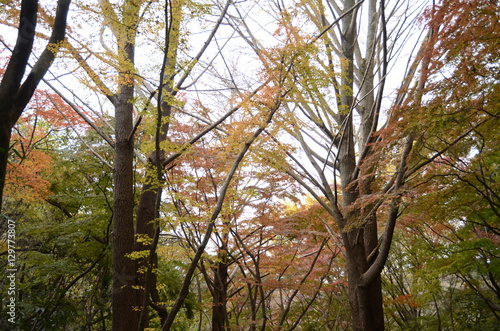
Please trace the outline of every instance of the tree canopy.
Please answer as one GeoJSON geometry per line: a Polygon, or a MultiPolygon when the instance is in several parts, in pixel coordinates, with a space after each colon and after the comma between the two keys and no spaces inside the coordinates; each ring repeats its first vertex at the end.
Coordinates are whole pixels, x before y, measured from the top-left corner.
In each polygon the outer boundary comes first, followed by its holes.
{"type": "Polygon", "coordinates": [[[224,1],[220,0],[112,1],[44,1],[0,1],[0,119],[1,263],[6,275],[0,279],[0,328],[26,330],[399,330],[497,330],[500,324],[500,297],[499,86],[500,28],[497,0],[444,0],[435,2],[402,0],[224,1]]]}

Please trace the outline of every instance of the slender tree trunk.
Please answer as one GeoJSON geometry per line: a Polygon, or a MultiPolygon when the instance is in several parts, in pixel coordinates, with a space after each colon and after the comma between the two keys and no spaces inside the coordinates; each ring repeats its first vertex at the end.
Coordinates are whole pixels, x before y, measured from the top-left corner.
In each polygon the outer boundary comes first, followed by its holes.
{"type": "MultiPolygon", "coordinates": [[[[137,209],[136,228],[136,232],[135,251],[139,252],[142,251],[149,251],[151,248],[151,241],[154,235],[154,223],[156,215],[156,203],[158,190],[153,183],[149,182],[147,178],[147,182],[143,184],[142,190],[137,209]]],[[[146,288],[146,269],[149,267],[148,262],[149,258],[147,257],[136,260],[136,268],[138,272],[136,283],[138,286],[137,292],[140,297],[144,297],[146,288]]],[[[154,175],[153,181],[156,177],[154,175]]]]}
{"type": "MultiPolygon", "coordinates": [[[[155,166],[153,161],[155,153],[148,159],[148,175],[142,189],[137,211],[135,245],[135,252],[148,251],[148,255],[136,261],[136,298],[138,306],[140,306],[141,314],[139,325],[137,330],[142,331],[148,326],[149,320],[149,315],[148,310],[150,302],[150,294],[156,287],[156,276],[153,270],[157,265],[156,246],[158,238],[155,238],[155,230],[158,226],[157,218],[159,217],[159,202],[161,199],[161,178],[158,178],[158,171],[162,169],[159,165],[155,166]]],[[[156,301],[160,301],[158,297],[156,301]]],[[[155,306],[158,303],[154,302],[155,306]]]]}

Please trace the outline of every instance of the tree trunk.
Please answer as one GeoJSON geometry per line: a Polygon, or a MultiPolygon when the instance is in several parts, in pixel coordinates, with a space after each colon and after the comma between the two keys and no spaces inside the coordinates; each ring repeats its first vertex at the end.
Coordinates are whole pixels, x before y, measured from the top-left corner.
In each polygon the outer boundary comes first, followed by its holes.
{"type": "MultiPolygon", "coordinates": [[[[355,59],[354,52],[358,38],[357,25],[357,9],[342,20],[341,57],[348,62],[342,67],[341,80],[342,87],[348,87],[348,91],[342,93],[340,99],[342,106],[350,113],[340,116],[345,125],[339,145],[339,162],[338,167],[341,180],[343,196],[343,205],[347,211],[345,217],[345,224],[339,224],[348,232],[342,235],[346,256],[349,296],[353,330],[384,330],[383,305],[381,287],[381,279],[379,274],[370,284],[362,284],[361,276],[368,270],[376,255],[375,251],[378,242],[376,217],[370,205],[353,207],[354,203],[358,204],[361,197],[372,193],[370,186],[374,176],[354,175],[359,171],[358,167],[363,167],[363,159],[371,152],[364,150],[372,138],[372,132],[377,127],[378,113],[373,97],[374,60],[370,57],[374,48],[375,28],[378,18],[375,12],[375,1],[371,0],[369,4],[370,18],[369,23],[372,28],[369,32],[365,59],[355,59]],[[361,74],[364,78],[360,86],[362,101],[355,107],[353,96],[349,91],[353,91],[355,87],[354,83],[357,79],[354,62],[361,62],[355,64],[358,71],[361,67],[361,74]],[[361,129],[359,133],[355,132],[353,120],[353,114],[356,110],[361,116],[361,129]],[[360,151],[365,152],[357,162],[355,147],[356,142],[360,151]]],[[[344,0],[344,9],[353,8],[355,4],[355,0],[344,0]]]]}
{"type": "Polygon", "coordinates": [[[10,144],[11,132],[12,128],[6,121],[2,120],[0,122],[0,214],[2,210],[3,191],[4,191],[7,168],[10,144]]]}
{"type": "MultiPolygon", "coordinates": [[[[381,286],[381,280],[380,275],[376,277],[374,281],[366,286],[361,283],[361,276],[368,267],[363,241],[358,239],[356,243],[348,248],[346,247],[349,300],[352,318],[352,329],[362,331],[373,331],[384,330],[384,324],[381,286]]],[[[360,229],[349,234],[343,237],[363,237],[359,234],[364,231],[360,229]]]]}
{"type": "Polygon", "coordinates": [[[218,262],[216,267],[213,268],[214,276],[213,298],[212,317],[212,331],[225,331],[228,324],[227,305],[228,274],[228,264],[224,260],[225,260],[223,256],[219,255],[219,259],[220,258],[224,259],[222,261],[218,262]]]}
{"type": "Polygon", "coordinates": [[[116,131],[115,156],[114,165],[115,169],[114,182],[113,234],[113,292],[112,296],[113,326],[113,331],[130,330],[132,325],[138,325],[138,313],[135,309],[136,299],[136,291],[133,287],[135,283],[135,264],[127,255],[133,252],[134,244],[134,233],[133,210],[134,206],[133,189],[133,147],[128,138],[132,128],[132,110],[133,106],[130,100],[133,94],[133,86],[125,86],[121,88],[118,104],[115,108],[116,131]]]}
{"type": "MultiPolygon", "coordinates": [[[[383,315],[380,314],[381,310],[379,309],[380,305],[378,297],[381,296],[377,293],[381,287],[374,283],[373,286],[369,286],[368,288],[357,286],[354,288],[349,287],[349,298],[352,316],[352,326],[353,330],[366,331],[375,331],[384,330],[384,324],[383,315]],[[371,296],[375,293],[375,297],[371,296]]],[[[351,285],[351,281],[349,281],[349,285],[351,285]]]]}
{"type": "MultiPolygon", "coordinates": [[[[113,278],[112,309],[113,317],[112,330],[118,331],[135,329],[139,322],[140,312],[137,308],[137,292],[133,287],[136,282],[136,272],[135,263],[127,255],[133,252],[134,246],[134,227],[133,212],[134,208],[133,185],[133,141],[130,137],[133,127],[133,106],[134,86],[131,72],[125,72],[120,75],[121,86],[115,102],[115,137],[114,183],[113,232],[113,278]]],[[[119,52],[123,52],[126,57],[126,61],[133,64],[134,58],[134,42],[127,41],[123,44],[119,43],[119,52]]]]}
{"type": "Polygon", "coordinates": [[[157,259],[155,245],[155,229],[158,225],[156,220],[159,215],[159,204],[158,202],[161,198],[161,184],[157,176],[157,171],[158,167],[154,165],[152,159],[155,153],[152,153],[153,156],[149,158],[147,169],[147,177],[142,189],[138,207],[137,209],[135,246],[134,250],[137,252],[146,251],[150,253],[148,255],[140,258],[136,261],[136,284],[137,288],[136,298],[137,302],[140,306],[141,312],[140,324],[137,330],[140,331],[144,330],[148,325],[149,318],[148,307],[150,303],[150,293],[156,286],[156,275],[152,269],[156,267],[157,259]]]}

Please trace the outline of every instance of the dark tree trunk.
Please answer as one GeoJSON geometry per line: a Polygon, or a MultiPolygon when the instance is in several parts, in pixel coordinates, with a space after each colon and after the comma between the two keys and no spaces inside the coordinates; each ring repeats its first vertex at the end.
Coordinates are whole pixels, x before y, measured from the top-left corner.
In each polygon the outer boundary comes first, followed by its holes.
{"type": "Polygon", "coordinates": [[[358,331],[367,331],[384,330],[383,307],[382,303],[381,282],[380,274],[369,284],[364,284],[361,278],[362,274],[368,269],[369,265],[366,254],[366,249],[363,243],[362,238],[363,229],[360,229],[344,236],[344,238],[348,237],[350,242],[357,240],[348,248],[346,247],[349,301],[352,317],[352,329],[358,331]]]}
{"type": "MultiPolygon", "coordinates": [[[[137,308],[137,291],[133,287],[136,283],[136,270],[134,261],[128,255],[134,250],[134,227],[133,214],[134,208],[133,185],[133,141],[130,137],[133,127],[133,106],[132,99],[134,95],[133,79],[129,76],[133,73],[121,73],[120,81],[126,82],[121,85],[115,103],[115,133],[114,186],[113,231],[113,281],[112,304],[113,320],[112,327],[113,331],[122,331],[135,330],[139,322],[140,313],[137,308]]],[[[134,44],[129,41],[124,43],[122,51],[126,56],[127,61],[133,64],[134,54],[134,44]]]]}
{"type": "Polygon", "coordinates": [[[156,288],[156,276],[152,270],[157,262],[156,251],[153,247],[153,242],[155,235],[156,219],[158,216],[158,200],[161,199],[161,191],[160,184],[157,180],[156,171],[152,168],[151,159],[148,163],[148,173],[146,181],[143,186],[137,210],[135,251],[140,252],[148,251],[148,255],[136,261],[136,273],[137,271],[136,282],[137,290],[136,297],[137,303],[140,304],[141,316],[138,331],[142,331],[147,327],[149,319],[148,308],[150,301],[150,293],[153,288],[156,288]]]}
{"type": "Polygon", "coordinates": [[[12,126],[10,126],[7,122],[0,118],[0,214],[2,209],[3,191],[4,191],[8,160],[9,151],[12,126]]]}
{"type": "MultiPolygon", "coordinates": [[[[358,107],[364,107],[365,111],[358,111],[362,114],[361,137],[357,136],[354,128],[353,115],[355,108],[353,95],[348,92],[342,92],[340,99],[341,104],[350,112],[346,115],[340,115],[341,120],[345,125],[338,146],[338,168],[341,180],[343,196],[343,205],[347,211],[344,217],[339,223],[342,231],[347,231],[342,236],[345,249],[348,280],[349,300],[351,311],[353,330],[360,331],[384,330],[383,309],[380,274],[367,284],[363,279],[363,275],[370,267],[374,260],[376,247],[378,241],[376,216],[367,214],[372,212],[370,206],[354,206],[360,203],[360,198],[371,193],[370,188],[372,177],[361,179],[363,175],[356,177],[358,167],[362,164],[362,160],[356,161],[357,153],[355,148],[356,142],[356,137],[362,141],[361,149],[371,139],[371,135],[376,125],[376,117],[370,110],[374,109],[372,88],[373,82],[373,65],[365,69],[365,80],[361,88],[365,93],[358,107]]],[[[357,19],[358,11],[354,10],[342,20],[341,57],[347,61],[342,69],[341,80],[341,85],[349,90],[354,90],[355,75],[354,70],[354,51],[358,36],[357,27],[357,19]]],[[[352,0],[346,0],[342,2],[346,9],[354,7],[356,2],[352,0]]]]}
{"type": "Polygon", "coordinates": [[[227,305],[228,276],[228,264],[224,260],[217,263],[217,266],[213,268],[214,277],[213,296],[212,319],[212,331],[225,331],[228,324],[227,305]]]}

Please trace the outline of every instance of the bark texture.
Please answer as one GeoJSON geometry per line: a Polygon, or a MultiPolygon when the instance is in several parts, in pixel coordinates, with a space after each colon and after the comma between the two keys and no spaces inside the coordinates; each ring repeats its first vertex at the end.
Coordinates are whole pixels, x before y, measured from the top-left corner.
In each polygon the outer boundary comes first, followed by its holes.
{"type": "Polygon", "coordinates": [[[137,30],[138,15],[140,4],[133,0],[127,0],[122,5],[122,23],[118,25],[114,22],[113,31],[117,40],[118,57],[120,65],[118,81],[119,85],[117,94],[109,97],[115,108],[114,189],[113,222],[112,264],[113,278],[112,301],[112,331],[136,330],[139,323],[141,302],[138,298],[139,294],[135,287],[137,278],[135,261],[128,256],[134,251],[135,234],[134,219],[134,197],[133,193],[134,173],[133,163],[134,153],[132,134],[133,126],[134,71],[135,41],[137,30]]]}

